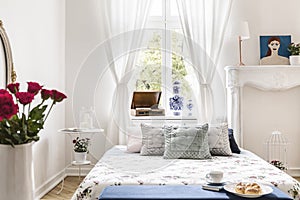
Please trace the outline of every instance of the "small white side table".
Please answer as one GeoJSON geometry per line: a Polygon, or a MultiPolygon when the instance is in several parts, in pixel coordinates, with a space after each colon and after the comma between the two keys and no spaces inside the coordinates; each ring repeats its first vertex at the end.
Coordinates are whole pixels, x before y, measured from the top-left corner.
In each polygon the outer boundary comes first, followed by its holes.
{"type": "MultiPolygon", "coordinates": [[[[59,132],[65,133],[71,137],[71,139],[74,137],[86,137],[91,139],[93,135],[97,133],[101,133],[104,132],[104,129],[95,129],[93,128],[89,129],[71,128],[67,128],[63,129],[60,129],[59,132]]],[[[78,166],[79,174],[79,180],[81,176],[81,166],[86,165],[91,165],[91,161],[87,160],[84,162],[80,162],[72,161],[70,165],[67,166],[67,167],[71,165],[78,166]]],[[[62,185],[61,189],[56,193],[59,194],[60,194],[64,187],[64,177],[62,181],[62,185]]],[[[71,152],[71,159],[72,157],[72,150],[71,152]]]]}

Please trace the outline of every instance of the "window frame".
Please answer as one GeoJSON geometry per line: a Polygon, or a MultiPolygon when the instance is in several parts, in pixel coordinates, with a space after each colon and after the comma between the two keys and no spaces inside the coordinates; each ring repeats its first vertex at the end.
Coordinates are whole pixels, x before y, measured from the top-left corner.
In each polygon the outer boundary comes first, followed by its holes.
{"type": "MultiPolygon", "coordinates": [[[[161,89],[162,93],[160,103],[165,109],[166,113],[165,113],[167,117],[174,117],[172,112],[169,108],[169,103],[168,99],[174,95],[172,89],[172,84],[173,86],[172,79],[172,30],[176,30],[180,29],[182,30],[181,24],[179,16],[171,16],[171,1],[176,4],[176,0],[163,0],[159,1],[162,5],[162,16],[149,16],[146,26],[147,29],[161,29],[161,51],[162,61],[161,65],[162,67],[161,72],[162,80],[162,85],[161,89]]],[[[180,115],[181,118],[186,116],[180,115]]]]}

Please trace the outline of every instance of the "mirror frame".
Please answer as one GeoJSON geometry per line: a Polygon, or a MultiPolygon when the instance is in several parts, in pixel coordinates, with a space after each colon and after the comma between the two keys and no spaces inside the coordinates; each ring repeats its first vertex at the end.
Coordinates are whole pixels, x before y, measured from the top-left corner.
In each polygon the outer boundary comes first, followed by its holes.
{"type": "Polygon", "coordinates": [[[5,74],[6,72],[5,78],[6,76],[5,85],[6,85],[12,82],[15,82],[16,80],[16,73],[14,69],[12,55],[11,47],[9,41],[8,37],[5,30],[3,26],[3,23],[0,19],[0,40],[1,40],[5,58],[5,62],[6,66],[5,67],[6,71],[5,74]]]}

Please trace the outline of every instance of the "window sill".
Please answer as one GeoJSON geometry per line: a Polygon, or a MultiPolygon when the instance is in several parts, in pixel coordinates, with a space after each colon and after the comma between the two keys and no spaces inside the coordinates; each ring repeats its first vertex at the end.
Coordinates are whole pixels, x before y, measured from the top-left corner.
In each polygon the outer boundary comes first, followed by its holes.
{"type": "Polygon", "coordinates": [[[137,121],[140,120],[184,120],[193,121],[197,121],[197,118],[193,116],[131,116],[131,120],[137,121]]]}

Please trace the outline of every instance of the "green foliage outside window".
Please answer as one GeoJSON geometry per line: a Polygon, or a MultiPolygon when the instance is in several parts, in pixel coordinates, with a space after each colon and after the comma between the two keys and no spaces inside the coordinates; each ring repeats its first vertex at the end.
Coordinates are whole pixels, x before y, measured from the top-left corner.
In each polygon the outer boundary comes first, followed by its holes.
{"type": "MultiPolygon", "coordinates": [[[[160,33],[154,33],[152,38],[149,42],[147,50],[141,52],[139,56],[138,64],[139,68],[139,77],[136,82],[136,90],[161,90],[162,84],[162,55],[161,50],[162,52],[161,45],[162,39],[160,33]]],[[[190,95],[191,92],[189,84],[184,78],[187,76],[187,72],[183,57],[177,53],[182,51],[182,47],[183,39],[178,36],[177,32],[172,32],[172,77],[172,83],[178,80],[181,82],[182,94],[184,96],[187,98],[191,98],[190,95]]]]}

